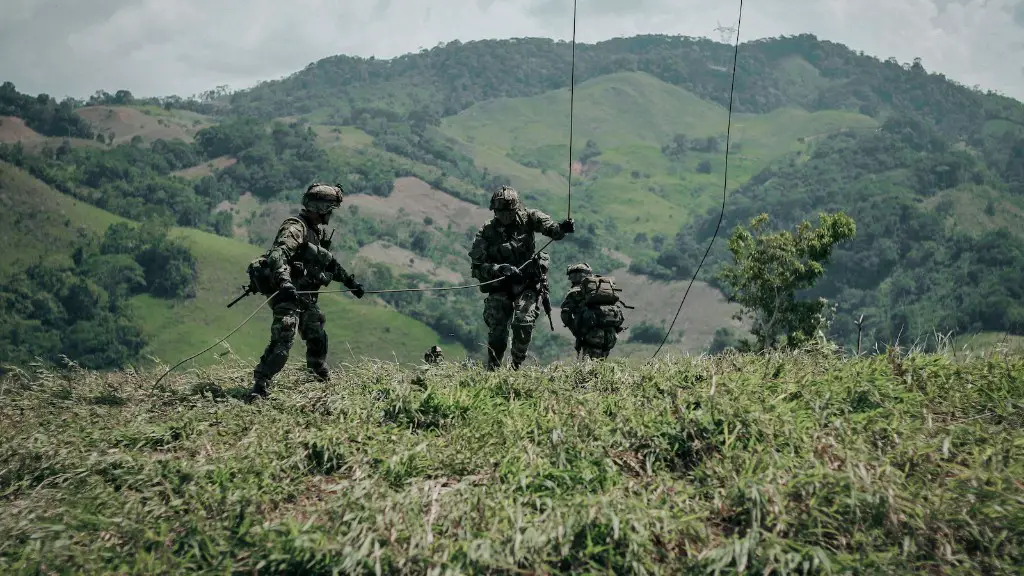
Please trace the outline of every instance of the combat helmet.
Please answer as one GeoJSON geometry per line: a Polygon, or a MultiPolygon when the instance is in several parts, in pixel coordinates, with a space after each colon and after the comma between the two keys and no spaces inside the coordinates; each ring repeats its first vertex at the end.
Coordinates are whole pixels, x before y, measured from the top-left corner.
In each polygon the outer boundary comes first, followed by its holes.
{"type": "Polygon", "coordinates": [[[490,210],[504,210],[518,211],[520,207],[520,200],[517,191],[510,186],[503,185],[493,193],[490,202],[490,210]]]}
{"type": "Polygon", "coordinates": [[[592,275],[592,268],[586,263],[578,263],[567,266],[567,277],[577,273],[586,276],[592,275]]]}
{"type": "Polygon", "coordinates": [[[305,191],[302,198],[302,203],[303,207],[310,211],[322,214],[327,213],[337,208],[342,202],[343,190],[341,185],[333,185],[322,183],[313,183],[305,191]]]}

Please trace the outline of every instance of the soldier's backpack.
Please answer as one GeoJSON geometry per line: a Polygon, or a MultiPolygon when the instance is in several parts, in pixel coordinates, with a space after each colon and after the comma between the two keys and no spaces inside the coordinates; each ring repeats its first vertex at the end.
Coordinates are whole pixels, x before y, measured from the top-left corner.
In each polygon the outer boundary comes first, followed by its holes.
{"type": "Polygon", "coordinates": [[[622,290],[615,287],[614,281],[614,277],[608,276],[593,275],[583,279],[581,286],[585,303],[588,307],[597,306],[616,305],[620,300],[618,293],[622,290]]]}
{"type": "Polygon", "coordinates": [[[615,287],[614,277],[608,276],[593,275],[582,280],[581,289],[586,307],[583,324],[595,328],[614,328],[617,332],[621,331],[625,319],[621,308],[626,306],[621,300],[618,293],[622,290],[615,287]]]}

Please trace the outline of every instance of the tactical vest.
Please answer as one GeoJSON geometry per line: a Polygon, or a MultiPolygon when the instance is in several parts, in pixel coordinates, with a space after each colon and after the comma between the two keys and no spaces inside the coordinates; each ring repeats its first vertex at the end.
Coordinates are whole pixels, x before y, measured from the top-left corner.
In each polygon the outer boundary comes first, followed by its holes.
{"type": "MultiPolygon", "coordinates": [[[[300,217],[293,216],[285,219],[282,223],[280,229],[291,222],[299,223],[304,231],[304,239],[289,261],[290,274],[291,280],[298,290],[315,290],[326,284],[321,276],[323,266],[316,263],[317,253],[321,248],[321,240],[315,226],[310,226],[300,217]]],[[[249,263],[247,270],[250,282],[248,290],[268,297],[278,289],[268,259],[270,248],[249,263]]]]}
{"type": "MultiPolygon", "coordinates": [[[[487,261],[493,263],[505,263],[518,267],[529,261],[533,256],[536,247],[534,233],[524,229],[505,227],[502,231],[494,227],[492,234],[499,236],[501,241],[489,243],[486,249],[487,261]]],[[[527,288],[532,287],[542,290],[547,286],[548,257],[546,253],[541,253],[538,257],[539,261],[527,264],[522,271],[523,281],[516,284],[511,284],[507,282],[494,282],[480,287],[480,292],[487,293],[509,291],[516,293],[520,292],[527,288]]]]}

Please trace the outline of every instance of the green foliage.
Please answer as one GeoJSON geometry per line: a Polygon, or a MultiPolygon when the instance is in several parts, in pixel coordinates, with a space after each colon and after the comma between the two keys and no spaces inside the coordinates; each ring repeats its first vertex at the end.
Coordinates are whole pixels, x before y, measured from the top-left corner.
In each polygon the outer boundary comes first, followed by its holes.
{"type": "MultiPolygon", "coordinates": [[[[420,163],[440,168],[443,174],[453,176],[485,190],[491,190],[510,183],[506,176],[494,175],[478,169],[472,158],[457,149],[453,141],[434,127],[438,122],[422,122],[422,111],[416,109],[402,116],[390,110],[371,107],[353,109],[350,122],[374,137],[375,146],[420,163]]],[[[435,182],[437,188],[448,191],[445,182],[441,179],[435,182]]],[[[471,201],[478,202],[483,201],[475,196],[471,201]]]]}
{"type": "MultiPolygon", "coordinates": [[[[840,311],[828,335],[848,346],[855,346],[857,331],[852,321],[865,313],[865,348],[902,339],[911,342],[933,335],[933,331],[962,333],[985,331],[1018,332],[1023,329],[1024,293],[1019,288],[1024,280],[1024,239],[1005,225],[982,220],[975,230],[957,222],[964,220],[957,215],[946,216],[929,208],[928,200],[941,196],[981,203],[976,210],[981,218],[986,196],[999,195],[1015,206],[1001,191],[1005,185],[982,158],[965,156],[933,129],[921,122],[893,117],[878,132],[842,133],[826,137],[810,146],[806,153],[775,163],[730,196],[722,225],[724,230],[768,212],[781,227],[791,227],[818,212],[843,212],[858,222],[857,238],[835,248],[832,271],[807,293],[809,298],[823,297],[839,305],[840,311]]],[[[717,208],[684,227],[671,246],[660,252],[646,271],[663,277],[690,278],[720,218],[717,208]]],[[[716,242],[700,277],[724,288],[713,272],[729,258],[724,242],[716,242]]]]}
{"type": "Polygon", "coordinates": [[[824,301],[796,301],[796,292],[812,288],[824,272],[835,245],[853,238],[857,232],[854,221],[843,213],[820,215],[817,229],[805,221],[799,224],[794,232],[784,231],[767,234],[768,216],[764,213],[750,221],[749,228],[737,227],[729,240],[728,246],[735,262],[721,267],[717,277],[727,286],[727,297],[742,306],[741,313],[749,316],[753,321],[751,332],[756,338],[758,351],[777,346],[783,337],[786,347],[794,348],[804,345],[813,337],[823,322],[824,301]]]}
{"type": "Polygon", "coordinates": [[[301,191],[315,180],[330,179],[337,173],[326,152],[318,146],[315,132],[304,122],[272,123],[268,134],[262,123],[246,119],[204,129],[196,134],[197,146],[208,154],[234,154],[238,161],[217,173],[217,183],[229,192],[233,198],[246,191],[264,200],[284,197],[284,193],[301,191]]]}
{"type": "Polygon", "coordinates": [[[19,142],[13,145],[0,144],[0,159],[22,168],[59,191],[124,217],[136,220],[152,218],[169,219],[179,225],[210,229],[212,208],[226,197],[227,192],[214,181],[205,179],[195,183],[170,174],[175,170],[195,165],[200,160],[191,145],[183,142],[156,140],[149,148],[125,144],[106,149],[89,147],[52,149],[44,148],[37,154],[27,153],[19,142]]]}
{"type": "Polygon", "coordinates": [[[954,362],[939,356],[875,357],[844,361],[831,356],[770,354],[659,362],[634,369],[614,361],[494,374],[450,363],[409,371],[388,362],[353,362],[325,383],[309,383],[291,366],[282,373],[267,404],[243,405],[245,367],[174,373],[156,390],[150,384],[158,374],[102,374],[77,370],[18,373],[0,381],[5,442],[0,447],[0,488],[10,504],[0,508],[0,572],[30,573],[58,567],[72,573],[274,573],[419,574],[433,568],[454,573],[860,573],[899,574],[943,571],[984,574],[1014,573],[1024,562],[1024,519],[1022,515],[1024,364],[1017,356],[954,362]]]}
{"type": "Polygon", "coordinates": [[[42,260],[14,273],[0,284],[0,313],[4,326],[0,339],[0,355],[11,365],[25,365],[38,357],[45,362],[58,363],[62,355],[82,366],[94,369],[120,368],[138,361],[147,341],[133,314],[130,298],[142,294],[149,294],[158,298],[181,299],[194,297],[197,277],[195,260],[190,251],[178,241],[168,238],[166,228],[152,222],[138,227],[124,222],[110,225],[101,239],[87,234],[73,250],[71,264],[63,264],[56,260],[42,260]]]}
{"type": "Polygon", "coordinates": [[[0,87],[0,116],[13,116],[23,119],[28,127],[43,135],[59,137],[75,137],[93,139],[94,133],[89,123],[75,112],[75,104],[73,100],[65,100],[59,103],[46,93],[34,97],[18,92],[12,82],[4,82],[0,87]]]}
{"type": "Polygon", "coordinates": [[[660,326],[648,321],[642,321],[630,328],[629,342],[633,342],[645,344],[660,344],[665,337],[666,333],[666,329],[663,320],[660,326]]]}

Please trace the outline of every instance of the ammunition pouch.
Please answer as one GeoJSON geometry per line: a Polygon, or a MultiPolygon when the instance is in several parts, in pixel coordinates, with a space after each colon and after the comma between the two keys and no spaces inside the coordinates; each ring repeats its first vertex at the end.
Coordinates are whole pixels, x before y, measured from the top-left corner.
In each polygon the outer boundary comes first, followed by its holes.
{"type": "Polygon", "coordinates": [[[252,260],[247,268],[247,272],[249,279],[248,292],[255,293],[268,297],[272,295],[276,290],[276,283],[265,254],[252,260]]]}

